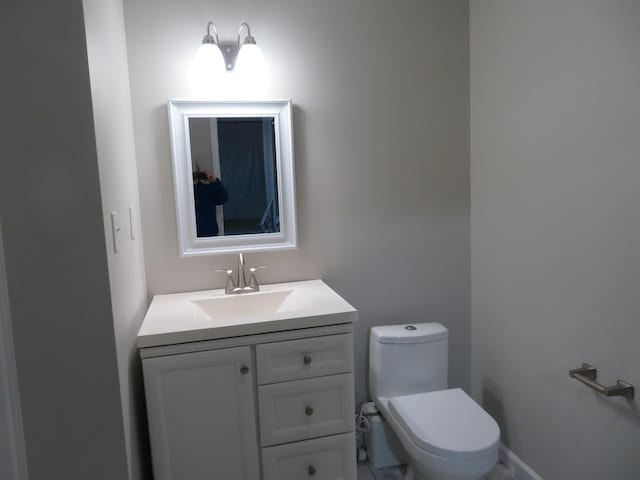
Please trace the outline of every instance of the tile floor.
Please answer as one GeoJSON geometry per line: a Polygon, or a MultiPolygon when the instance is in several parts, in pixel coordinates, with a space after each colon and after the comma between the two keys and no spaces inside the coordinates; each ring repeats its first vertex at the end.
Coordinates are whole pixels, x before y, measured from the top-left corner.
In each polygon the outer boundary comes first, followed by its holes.
{"type": "MultiPolygon", "coordinates": [[[[402,480],[404,472],[400,468],[396,467],[381,469],[374,469],[366,463],[359,463],[357,472],[358,480],[402,480]]],[[[501,464],[498,464],[492,471],[487,474],[484,480],[517,480],[509,470],[501,464]]]]}

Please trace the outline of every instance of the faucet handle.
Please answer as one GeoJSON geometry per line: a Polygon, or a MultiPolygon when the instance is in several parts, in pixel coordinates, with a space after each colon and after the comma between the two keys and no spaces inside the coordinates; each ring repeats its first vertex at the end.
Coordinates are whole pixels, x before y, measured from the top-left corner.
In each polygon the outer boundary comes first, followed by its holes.
{"type": "Polygon", "coordinates": [[[258,282],[255,274],[257,270],[262,269],[266,269],[269,267],[265,265],[258,265],[260,266],[251,267],[249,268],[250,274],[250,278],[248,284],[248,288],[254,291],[259,291],[259,284],[258,282]]]}
{"type": "Polygon", "coordinates": [[[214,268],[214,273],[224,273],[229,277],[231,277],[233,273],[233,270],[231,269],[217,268],[215,270],[214,268]]]}
{"type": "Polygon", "coordinates": [[[216,269],[215,268],[214,273],[224,273],[227,275],[227,279],[225,287],[225,293],[229,293],[233,291],[236,287],[236,284],[232,276],[233,270],[229,269],[216,269]]]}

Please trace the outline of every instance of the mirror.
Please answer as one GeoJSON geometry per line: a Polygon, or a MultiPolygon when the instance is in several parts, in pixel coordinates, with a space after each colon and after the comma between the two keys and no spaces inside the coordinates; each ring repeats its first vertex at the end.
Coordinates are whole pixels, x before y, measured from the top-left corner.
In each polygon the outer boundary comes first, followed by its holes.
{"type": "Polygon", "coordinates": [[[229,102],[208,102],[171,100],[169,104],[174,181],[180,254],[184,256],[292,248],[296,248],[296,238],[291,101],[229,102]]]}

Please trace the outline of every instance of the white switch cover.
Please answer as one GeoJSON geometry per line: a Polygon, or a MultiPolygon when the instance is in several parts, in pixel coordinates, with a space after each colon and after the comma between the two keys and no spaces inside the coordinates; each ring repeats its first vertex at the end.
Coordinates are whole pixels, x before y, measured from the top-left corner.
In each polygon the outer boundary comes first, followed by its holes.
{"type": "Polygon", "coordinates": [[[129,207],[129,218],[130,234],[130,238],[133,242],[135,239],[135,230],[134,211],[134,207],[130,206],[132,207],[129,207]]]}
{"type": "Polygon", "coordinates": [[[114,253],[117,254],[119,250],[118,245],[118,234],[120,231],[120,227],[119,223],[118,212],[111,212],[111,219],[112,233],[113,245],[114,253]]]}

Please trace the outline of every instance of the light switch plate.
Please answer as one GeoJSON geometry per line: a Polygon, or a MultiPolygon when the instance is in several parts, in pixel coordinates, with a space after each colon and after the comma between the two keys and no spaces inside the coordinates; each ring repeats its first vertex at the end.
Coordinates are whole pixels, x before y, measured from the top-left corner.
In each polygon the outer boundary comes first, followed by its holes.
{"type": "Polygon", "coordinates": [[[120,231],[120,227],[119,223],[118,212],[111,212],[111,218],[112,234],[113,246],[114,254],[117,254],[119,250],[118,245],[118,234],[120,231]]]}
{"type": "Polygon", "coordinates": [[[135,239],[135,232],[134,207],[130,205],[129,210],[129,220],[130,234],[130,238],[133,242],[135,239]]]}

